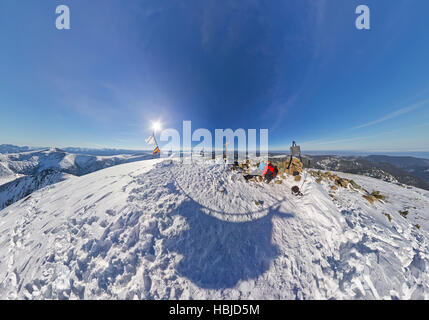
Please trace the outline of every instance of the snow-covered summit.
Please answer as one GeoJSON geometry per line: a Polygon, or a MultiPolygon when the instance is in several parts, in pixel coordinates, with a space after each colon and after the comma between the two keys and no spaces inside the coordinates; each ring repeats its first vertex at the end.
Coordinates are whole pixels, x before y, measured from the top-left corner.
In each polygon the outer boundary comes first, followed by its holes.
{"type": "Polygon", "coordinates": [[[0,211],[0,298],[59,299],[92,299],[96,298],[143,299],[340,299],[354,298],[363,299],[429,298],[429,281],[428,268],[429,192],[412,187],[407,188],[367,177],[337,173],[339,177],[351,179],[363,189],[379,191],[386,198],[372,203],[364,198],[361,191],[353,188],[333,188],[329,180],[318,180],[305,170],[299,183],[289,176],[281,184],[246,182],[239,172],[228,170],[226,166],[212,161],[202,161],[191,165],[169,160],[145,160],[116,166],[51,185],[0,211]],[[297,184],[303,193],[302,197],[292,196],[290,188],[297,184]]]}
{"type": "Polygon", "coordinates": [[[81,154],[71,154],[57,148],[49,148],[51,149],[35,150],[17,153],[0,154],[0,210],[9,205],[25,197],[35,191],[48,185],[59,182],[74,176],[80,176],[105,168],[122,163],[143,160],[151,157],[150,153],[135,155],[97,156],[81,154]]]}

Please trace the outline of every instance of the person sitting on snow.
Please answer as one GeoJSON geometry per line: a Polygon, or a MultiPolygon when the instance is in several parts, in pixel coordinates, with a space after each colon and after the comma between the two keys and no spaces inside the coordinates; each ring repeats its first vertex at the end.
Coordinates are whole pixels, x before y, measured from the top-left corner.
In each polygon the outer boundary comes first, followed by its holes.
{"type": "Polygon", "coordinates": [[[273,167],[270,161],[268,161],[268,162],[264,169],[262,173],[262,177],[264,178],[265,182],[269,183],[270,182],[275,178],[276,174],[276,170],[274,166],[273,167]]]}

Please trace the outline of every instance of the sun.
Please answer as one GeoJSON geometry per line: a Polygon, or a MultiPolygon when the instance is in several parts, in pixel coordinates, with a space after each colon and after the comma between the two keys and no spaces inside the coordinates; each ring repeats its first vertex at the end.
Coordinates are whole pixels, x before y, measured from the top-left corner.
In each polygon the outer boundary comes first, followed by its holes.
{"type": "Polygon", "coordinates": [[[156,121],[152,123],[152,130],[155,132],[160,131],[162,127],[162,124],[158,121],[156,121]]]}

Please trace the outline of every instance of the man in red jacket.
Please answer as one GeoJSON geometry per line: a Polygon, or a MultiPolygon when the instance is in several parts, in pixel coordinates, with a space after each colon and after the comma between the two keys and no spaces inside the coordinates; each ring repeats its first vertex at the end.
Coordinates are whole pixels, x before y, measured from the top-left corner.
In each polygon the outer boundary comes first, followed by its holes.
{"type": "Polygon", "coordinates": [[[274,165],[273,167],[270,161],[268,161],[268,162],[264,169],[262,173],[262,176],[268,184],[272,179],[274,179],[276,174],[275,169],[274,165]]]}

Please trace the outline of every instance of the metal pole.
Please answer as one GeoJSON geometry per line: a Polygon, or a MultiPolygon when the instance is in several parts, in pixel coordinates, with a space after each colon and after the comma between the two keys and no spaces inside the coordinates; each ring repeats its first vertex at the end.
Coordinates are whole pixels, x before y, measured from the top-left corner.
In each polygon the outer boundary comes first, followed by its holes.
{"type": "Polygon", "coordinates": [[[155,136],[155,132],[153,129],[153,136],[156,146],[159,150],[160,153],[160,149],[155,136]]]}
{"type": "Polygon", "coordinates": [[[156,139],[155,135],[155,131],[153,131],[153,136],[157,147],[159,148],[159,146],[156,139]]]}

